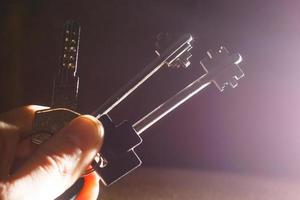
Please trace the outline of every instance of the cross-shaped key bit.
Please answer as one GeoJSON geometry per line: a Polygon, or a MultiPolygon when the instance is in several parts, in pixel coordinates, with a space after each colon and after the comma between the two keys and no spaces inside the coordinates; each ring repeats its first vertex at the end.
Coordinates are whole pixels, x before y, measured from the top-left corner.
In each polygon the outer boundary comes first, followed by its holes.
{"type": "Polygon", "coordinates": [[[238,85],[237,80],[238,80],[244,76],[243,72],[240,68],[238,64],[241,63],[242,59],[241,55],[237,53],[235,54],[230,55],[228,51],[225,47],[221,46],[217,52],[208,51],[206,57],[200,61],[200,65],[201,64],[203,68],[210,77],[213,76],[212,81],[220,91],[223,91],[226,86],[226,85],[230,85],[233,89],[234,88],[238,85]]]}

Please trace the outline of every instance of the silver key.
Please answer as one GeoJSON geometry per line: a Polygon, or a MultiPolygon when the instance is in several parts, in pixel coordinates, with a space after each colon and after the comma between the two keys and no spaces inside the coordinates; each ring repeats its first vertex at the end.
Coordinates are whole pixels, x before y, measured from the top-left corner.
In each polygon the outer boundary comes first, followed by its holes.
{"type": "Polygon", "coordinates": [[[218,89],[222,92],[227,84],[234,88],[237,86],[237,81],[241,78],[245,76],[239,65],[242,61],[242,57],[239,53],[230,55],[226,48],[221,46],[217,52],[208,51],[206,57],[201,60],[200,63],[206,73],[187,86],[175,95],[166,101],[149,113],[136,122],[133,127],[138,134],[140,134],[157,122],[162,118],[199,92],[203,90],[212,83],[214,83],[218,89]]]}

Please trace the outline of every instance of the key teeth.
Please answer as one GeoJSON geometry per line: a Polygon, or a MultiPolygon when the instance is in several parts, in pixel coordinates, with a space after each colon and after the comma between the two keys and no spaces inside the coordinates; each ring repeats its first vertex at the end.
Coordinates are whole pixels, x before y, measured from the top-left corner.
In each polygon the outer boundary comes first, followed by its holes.
{"type": "Polygon", "coordinates": [[[190,59],[192,56],[191,52],[189,51],[193,48],[191,47],[188,49],[174,61],[168,65],[169,67],[174,68],[178,68],[182,67],[184,68],[188,68],[190,65],[191,64],[190,59]]]}
{"type": "Polygon", "coordinates": [[[233,88],[234,88],[238,85],[237,80],[239,80],[234,78],[236,77],[233,77],[230,82],[230,86],[233,88]]]}
{"type": "Polygon", "coordinates": [[[229,53],[228,49],[224,46],[220,46],[219,51],[219,53],[224,52],[226,52],[226,54],[230,54],[229,53]]]}
{"type": "Polygon", "coordinates": [[[214,80],[212,81],[219,90],[221,92],[223,92],[227,84],[227,83],[222,84],[222,85],[219,84],[214,80]]]}
{"type": "MultiPolygon", "coordinates": [[[[218,88],[222,93],[228,84],[230,86],[233,88],[237,87],[238,85],[238,81],[241,77],[245,76],[244,75],[240,69],[236,64],[234,69],[232,67],[230,71],[225,71],[221,72],[225,74],[219,74],[219,76],[216,76],[214,80],[214,82],[218,88]],[[231,74],[239,74],[237,75],[229,75],[231,74]],[[229,73],[228,77],[230,77],[231,78],[227,78],[227,73],[228,75],[229,73]]],[[[227,70],[229,70],[228,68],[227,70]]]]}

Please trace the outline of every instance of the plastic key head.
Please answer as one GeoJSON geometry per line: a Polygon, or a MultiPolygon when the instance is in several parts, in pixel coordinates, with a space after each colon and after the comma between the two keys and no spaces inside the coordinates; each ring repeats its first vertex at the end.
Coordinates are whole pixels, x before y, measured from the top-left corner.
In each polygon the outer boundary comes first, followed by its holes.
{"type": "Polygon", "coordinates": [[[239,65],[242,61],[242,56],[238,53],[233,54],[229,54],[228,50],[225,47],[221,46],[218,51],[214,52],[211,51],[207,51],[207,54],[205,58],[200,61],[200,63],[206,72],[209,77],[211,77],[212,81],[221,92],[223,91],[226,86],[226,85],[230,85],[233,89],[234,88],[238,85],[237,81],[241,78],[244,77],[244,73],[239,66],[239,65]]]}
{"type": "Polygon", "coordinates": [[[128,121],[125,121],[120,124],[116,126],[111,120],[108,115],[102,115],[100,120],[104,127],[106,133],[105,138],[105,142],[102,147],[100,155],[104,160],[105,158],[106,164],[101,168],[101,162],[95,160],[96,164],[94,168],[101,177],[102,182],[106,185],[110,185],[141,165],[142,163],[140,159],[134,150],[135,147],[142,143],[142,139],[136,132],[128,121]]]}
{"type": "Polygon", "coordinates": [[[133,148],[132,150],[122,153],[117,156],[111,156],[103,168],[98,162],[94,168],[95,170],[100,176],[101,181],[107,186],[109,186],[120,179],[128,174],[135,169],[139,167],[142,163],[142,162],[138,156],[135,152],[133,148]]]}

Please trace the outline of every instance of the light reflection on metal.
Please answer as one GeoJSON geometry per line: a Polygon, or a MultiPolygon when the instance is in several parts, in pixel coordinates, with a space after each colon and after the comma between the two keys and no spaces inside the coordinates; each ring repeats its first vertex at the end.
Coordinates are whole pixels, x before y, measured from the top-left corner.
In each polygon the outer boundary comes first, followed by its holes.
{"type": "MultiPolygon", "coordinates": [[[[178,62],[181,58],[182,54],[189,51],[192,47],[191,42],[193,41],[193,37],[189,34],[185,34],[176,42],[169,48],[162,53],[152,62],[148,65],[138,74],[132,79],[114,95],[110,98],[93,112],[92,115],[99,119],[103,115],[108,113],[126,98],[148,79],[153,75],[160,69],[165,65],[170,66],[175,62],[178,62]]],[[[187,60],[191,57],[185,57],[183,59],[187,60]]],[[[188,61],[183,61],[186,62],[188,61]]]]}
{"type": "MultiPolygon", "coordinates": [[[[101,179],[105,185],[110,185],[141,165],[141,161],[135,151],[135,147],[142,143],[142,139],[140,134],[146,130],[176,108],[195,95],[206,88],[213,82],[222,93],[227,84],[233,87],[237,87],[237,81],[245,75],[238,65],[242,60],[240,54],[230,54],[225,47],[221,47],[217,52],[208,51],[207,56],[202,59],[200,63],[206,73],[195,80],[162,104],[133,124],[129,121],[125,121],[117,124],[111,120],[107,113],[120,103],[163,66],[177,68],[181,66],[185,68],[190,64],[189,59],[191,55],[189,51],[192,47],[191,43],[194,39],[190,34],[186,34],[169,48],[161,54],[141,72],[137,75],[117,93],[92,114],[99,118],[109,135],[105,138],[106,142],[101,150],[101,154],[98,154],[93,163],[92,168],[88,173],[94,170],[101,175],[101,179]]],[[[36,111],[33,129],[36,133],[44,131],[51,134],[51,136],[80,114],[68,109],[60,108],[36,111]]],[[[44,142],[44,138],[33,135],[32,142],[35,137],[40,141],[44,142]]],[[[78,87],[78,81],[71,83],[78,87]]]]}
{"type": "Polygon", "coordinates": [[[201,65],[206,72],[206,73],[187,86],[175,95],[166,101],[149,113],[136,122],[133,127],[139,135],[162,118],[172,111],[199,92],[203,90],[212,83],[214,83],[218,89],[222,92],[227,84],[233,88],[237,86],[237,80],[245,76],[243,72],[238,65],[242,60],[241,54],[235,54],[229,55],[229,53],[225,47],[221,47],[216,53],[209,51],[207,52],[207,56],[200,61],[201,65]]]}
{"type": "Polygon", "coordinates": [[[156,108],[141,119],[134,124],[133,127],[136,131],[139,135],[140,134],[146,130],[176,108],[196,94],[211,84],[211,82],[207,82],[203,84],[200,83],[200,87],[199,88],[197,82],[191,84],[171,98],[156,108]]]}

